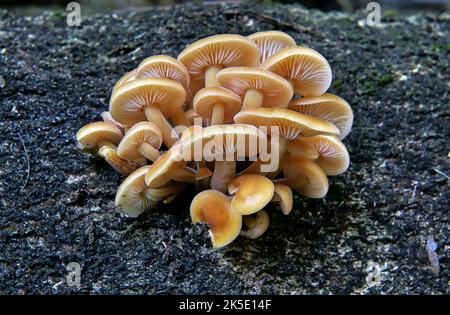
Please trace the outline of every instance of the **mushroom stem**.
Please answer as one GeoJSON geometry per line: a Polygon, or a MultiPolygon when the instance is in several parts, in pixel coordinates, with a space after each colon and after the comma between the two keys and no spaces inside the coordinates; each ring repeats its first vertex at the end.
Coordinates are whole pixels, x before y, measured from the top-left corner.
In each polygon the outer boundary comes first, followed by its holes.
{"type": "Polygon", "coordinates": [[[213,174],[211,178],[211,188],[217,190],[221,192],[227,192],[229,183],[234,179],[236,168],[236,161],[215,161],[215,164],[213,174]]]}
{"type": "Polygon", "coordinates": [[[176,181],[194,184],[196,183],[196,172],[190,168],[176,165],[175,165],[170,169],[170,173],[168,175],[169,178],[176,181]]]}
{"type": "Polygon", "coordinates": [[[276,171],[268,173],[266,172],[261,172],[261,165],[264,164],[269,163],[266,161],[262,162],[259,158],[255,161],[250,164],[245,170],[240,173],[240,175],[245,174],[260,174],[266,176],[271,179],[276,177],[280,171],[281,170],[281,166],[283,159],[284,156],[287,151],[288,145],[291,142],[285,138],[280,136],[279,139],[278,145],[279,157],[278,162],[279,160],[279,165],[276,171]]]}
{"type": "Polygon", "coordinates": [[[118,172],[124,175],[129,175],[139,167],[142,166],[136,162],[125,160],[119,157],[115,148],[108,145],[102,145],[98,151],[98,155],[103,158],[106,162],[118,172]]]}
{"type": "Polygon", "coordinates": [[[208,67],[205,72],[205,87],[211,87],[220,86],[220,84],[217,79],[216,76],[217,74],[223,67],[219,65],[213,65],[209,67],[208,67]]]}
{"type": "Polygon", "coordinates": [[[213,112],[212,116],[211,125],[217,125],[222,124],[224,119],[224,115],[225,107],[223,103],[216,103],[213,108],[213,112]]]}
{"type": "Polygon", "coordinates": [[[111,142],[107,140],[100,140],[98,143],[98,147],[100,151],[100,148],[104,147],[108,147],[112,149],[116,150],[117,147],[111,142]]]}
{"type": "Polygon", "coordinates": [[[185,113],[182,108],[179,108],[171,117],[172,120],[175,125],[176,126],[183,127],[187,127],[191,126],[191,125],[185,113]]]}
{"type": "Polygon", "coordinates": [[[159,188],[147,188],[145,192],[145,194],[146,198],[151,200],[154,201],[159,201],[165,199],[175,193],[179,192],[182,187],[184,187],[182,184],[178,183],[167,187],[159,188]]]}
{"type": "Polygon", "coordinates": [[[253,89],[246,91],[244,98],[242,106],[242,110],[245,110],[253,108],[258,108],[262,106],[264,97],[262,93],[257,90],[253,89]]]}
{"type": "Polygon", "coordinates": [[[283,160],[288,148],[288,146],[291,140],[289,140],[281,136],[279,138],[278,148],[279,158],[278,157],[279,164],[277,170],[266,174],[267,177],[271,179],[275,178],[279,173],[281,171],[281,167],[283,160]]]}
{"type": "Polygon", "coordinates": [[[147,159],[153,162],[157,159],[160,155],[159,151],[153,147],[153,146],[146,142],[142,142],[139,146],[138,151],[139,149],[139,153],[147,159]]]}
{"type": "Polygon", "coordinates": [[[163,141],[166,146],[170,148],[178,139],[178,135],[172,133],[172,127],[165,117],[162,114],[160,109],[155,105],[151,104],[144,107],[144,111],[146,116],[148,120],[156,124],[160,129],[162,133],[163,137],[163,141]]]}

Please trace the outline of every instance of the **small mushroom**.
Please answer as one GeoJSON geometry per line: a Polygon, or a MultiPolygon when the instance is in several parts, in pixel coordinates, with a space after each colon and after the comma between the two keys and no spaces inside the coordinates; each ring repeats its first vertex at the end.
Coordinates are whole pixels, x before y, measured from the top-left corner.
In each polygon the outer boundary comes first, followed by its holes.
{"type": "Polygon", "coordinates": [[[147,165],[136,170],[132,173],[122,182],[117,191],[115,199],[115,205],[121,209],[126,214],[131,217],[136,217],[144,212],[149,210],[162,200],[172,198],[173,195],[177,195],[185,186],[181,183],[177,183],[171,184],[167,182],[165,186],[157,188],[150,188],[145,183],[145,176],[151,166],[147,165]]]}
{"type": "Polygon", "coordinates": [[[286,108],[293,95],[293,90],[288,81],[276,74],[269,71],[258,68],[242,67],[233,67],[222,70],[217,73],[217,81],[224,87],[231,90],[237,94],[243,99],[242,110],[261,107],[271,107],[286,108]]]}
{"type": "Polygon", "coordinates": [[[283,214],[288,215],[291,211],[293,207],[293,194],[291,188],[286,185],[278,183],[277,182],[274,186],[274,195],[271,201],[272,202],[276,202],[280,204],[280,207],[283,213],[283,214]]]}
{"type": "Polygon", "coordinates": [[[326,92],[331,84],[332,76],[332,72],[328,61],[318,52],[312,49],[304,47],[297,46],[295,47],[286,47],[270,57],[261,66],[261,68],[277,74],[290,81],[296,93],[305,96],[315,96],[320,95],[326,92]]]}
{"type": "Polygon", "coordinates": [[[127,215],[132,217],[136,217],[145,211],[150,209],[156,205],[155,201],[148,198],[146,192],[148,188],[144,180],[146,174],[150,166],[146,165],[138,169],[129,175],[121,184],[118,189],[116,193],[115,200],[115,205],[121,209],[127,215]]]}
{"type": "Polygon", "coordinates": [[[210,234],[214,248],[219,248],[227,245],[233,241],[240,233],[242,225],[242,216],[232,210],[229,198],[223,193],[213,190],[205,190],[196,195],[194,199],[192,200],[190,208],[191,219],[194,224],[200,222],[209,224],[210,230],[210,234]]]}
{"type": "Polygon", "coordinates": [[[117,171],[122,174],[127,175],[133,171],[138,167],[144,165],[145,161],[140,160],[140,161],[133,162],[122,159],[117,155],[116,146],[122,138],[123,136],[122,132],[114,125],[106,122],[94,122],[84,126],[77,132],[76,137],[81,149],[97,153],[100,156],[117,171]]]}
{"type": "Polygon", "coordinates": [[[321,198],[325,196],[328,191],[329,186],[327,177],[323,170],[315,163],[313,161],[298,157],[294,157],[283,167],[284,179],[274,180],[275,184],[284,184],[295,190],[306,197],[315,198],[321,198]]]}
{"type": "Polygon", "coordinates": [[[123,133],[126,131],[126,127],[117,121],[113,118],[112,117],[109,111],[105,111],[101,113],[101,118],[102,116],[103,121],[114,125],[123,133]]]}
{"type": "Polygon", "coordinates": [[[227,191],[229,182],[231,182],[235,176],[236,166],[236,160],[243,158],[256,158],[262,148],[258,147],[250,148],[250,142],[255,144],[263,142],[266,136],[257,128],[247,125],[233,124],[235,125],[218,125],[202,128],[199,126],[193,126],[183,132],[181,137],[182,153],[184,161],[214,161],[214,170],[211,179],[211,188],[223,192],[227,191]]]}
{"type": "Polygon", "coordinates": [[[162,143],[162,134],[158,127],[153,122],[138,122],[125,134],[118,147],[117,152],[121,158],[129,160],[138,160],[144,158],[154,162],[160,155],[158,151],[162,143]]]}
{"type": "Polygon", "coordinates": [[[278,31],[262,31],[246,36],[251,40],[256,43],[260,51],[261,56],[260,63],[263,64],[267,58],[271,56],[286,47],[296,46],[296,43],[294,39],[286,33],[278,31]]]}
{"type": "MultiPolygon", "coordinates": [[[[157,55],[144,59],[137,68],[136,78],[166,78],[178,82],[186,89],[187,91],[190,83],[190,77],[186,67],[173,57],[162,55],[157,55]]],[[[189,126],[189,123],[182,108],[183,107],[177,107],[171,118],[176,126],[189,126]]]]}
{"type": "Polygon", "coordinates": [[[244,174],[233,179],[228,186],[228,191],[230,195],[234,195],[231,201],[232,210],[243,215],[247,215],[255,213],[264,208],[272,199],[274,195],[274,185],[270,179],[261,175],[253,174],[244,174]]]}
{"type": "Polygon", "coordinates": [[[353,112],[349,104],[345,100],[338,96],[328,93],[319,96],[311,97],[296,98],[291,101],[288,108],[303,114],[314,116],[314,117],[328,121],[338,127],[340,131],[340,139],[345,138],[351,130],[353,122],[353,112]]]}
{"type": "Polygon", "coordinates": [[[170,79],[179,83],[187,90],[190,84],[190,77],[188,72],[185,66],[176,59],[172,57],[163,55],[157,55],[146,58],[139,65],[136,72],[136,78],[140,79],[143,78],[163,78],[170,79]]]}
{"type": "Polygon", "coordinates": [[[211,125],[220,125],[220,124],[233,122],[234,115],[241,109],[241,97],[228,89],[217,87],[210,87],[208,88],[204,88],[198,91],[193,100],[193,107],[196,113],[203,118],[211,120],[211,125]]]}
{"type": "Polygon", "coordinates": [[[256,213],[256,218],[252,215],[248,215],[243,217],[244,224],[249,228],[246,230],[241,230],[240,235],[252,239],[256,239],[260,237],[265,233],[268,228],[269,224],[269,217],[266,211],[261,210],[256,213]]]}
{"type": "Polygon", "coordinates": [[[168,79],[156,78],[146,78],[144,79],[137,79],[119,88],[112,96],[110,102],[110,112],[113,118],[122,123],[128,125],[133,125],[138,122],[148,120],[156,124],[161,130],[163,137],[163,141],[166,146],[171,147],[178,138],[178,136],[172,133],[172,127],[166,118],[171,116],[181,107],[185,100],[186,96],[185,88],[179,83],[168,79]]]}
{"type": "Polygon", "coordinates": [[[292,141],[287,148],[290,155],[301,157],[314,160],[324,171],[328,175],[338,175],[343,173],[348,169],[350,161],[349,154],[344,144],[339,139],[334,136],[320,135],[310,137],[301,137],[292,141]],[[316,157],[314,158],[308,153],[312,150],[316,151],[316,157]]]}
{"type": "Polygon", "coordinates": [[[234,34],[222,34],[204,38],[195,42],[184,49],[178,56],[178,61],[185,65],[192,77],[196,79],[200,79],[204,78],[204,86],[207,87],[219,86],[216,77],[217,72],[224,68],[238,66],[258,66],[260,58],[259,50],[255,43],[243,36],[234,34]]]}

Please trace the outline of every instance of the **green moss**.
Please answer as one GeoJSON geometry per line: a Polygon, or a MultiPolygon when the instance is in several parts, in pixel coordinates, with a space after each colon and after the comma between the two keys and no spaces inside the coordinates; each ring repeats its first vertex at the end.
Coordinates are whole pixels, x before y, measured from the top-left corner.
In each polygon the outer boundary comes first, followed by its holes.
{"type": "Polygon", "coordinates": [[[337,90],[340,90],[342,87],[342,81],[340,80],[335,80],[333,84],[333,88],[337,90]]]}
{"type": "Polygon", "coordinates": [[[378,85],[380,86],[384,86],[388,84],[393,82],[393,78],[392,74],[388,73],[388,74],[381,76],[378,80],[378,85]]]}
{"type": "Polygon", "coordinates": [[[363,86],[362,93],[365,95],[370,95],[374,93],[375,91],[375,87],[374,83],[370,81],[366,81],[363,86]]]}

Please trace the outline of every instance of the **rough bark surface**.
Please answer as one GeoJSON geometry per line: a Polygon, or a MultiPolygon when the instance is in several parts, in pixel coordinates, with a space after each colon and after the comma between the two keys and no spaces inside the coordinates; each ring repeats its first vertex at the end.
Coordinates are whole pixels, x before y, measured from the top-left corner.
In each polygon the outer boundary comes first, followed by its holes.
{"type": "Polygon", "coordinates": [[[364,13],[352,15],[308,11],[299,6],[259,5],[194,6],[184,5],[168,10],[156,9],[83,17],[81,27],[67,27],[65,11],[29,18],[0,10],[0,208],[0,294],[63,293],[161,293],[273,293],[277,294],[376,293],[448,293],[449,181],[434,169],[450,175],[449,160],[449,15],[385,16],[381,27],[366,27],[364,13]],[[355,121],[352,133],[345,140],[353,162],[346,174],[330,178],[330,190],[325,199],[315,200],[295,196],[295,209],[286,217],[275,206],[268,209],[272,224],[260,240],[239,239],[223,250],[212,250],[205,226],[192,226],[188,207],[194,192],[185,192],[174,205],[160,207],[138,219],[129,219],[114,209],[115,191],[123,178],[102,161],[80,153],[76,148],[75,133],[83,124],[100,119],[100,113],[107,108],[111,89],[117,79],[147,56],[158,54],[177,55],[185,45],[205,36],[218,33],[248,34],[269,29],[283,30],[293,36],[298,43],[319,50],[330,62],[334,75],[331,91],[345,98],[354,108],[355,121]],[[68,287],[65,279],[68,262],[78,262],[82,265],[81,288],[68,287]],[[433,273],[426,245],[430,234],[435,238],[440,266],[439,274],[433,273]],[[19,134],[29,153],[30,178],[22,191],[28,168],[19,134]]]}

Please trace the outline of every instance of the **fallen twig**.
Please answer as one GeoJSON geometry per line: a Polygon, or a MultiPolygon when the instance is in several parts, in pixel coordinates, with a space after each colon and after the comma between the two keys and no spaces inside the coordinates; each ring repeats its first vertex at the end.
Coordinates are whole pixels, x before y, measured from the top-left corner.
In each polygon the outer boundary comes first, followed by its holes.
{"type": "Polygon", "coordinates": [[[433,169],[434,171],[450,180],[450,176],[441,171],[437,169],[433,169]]]}

